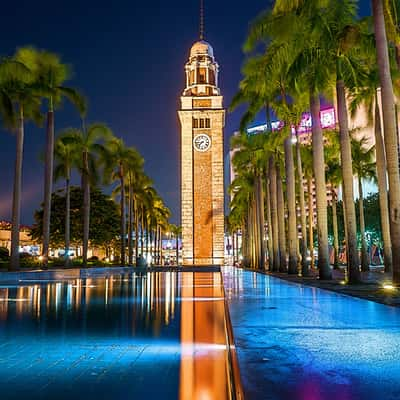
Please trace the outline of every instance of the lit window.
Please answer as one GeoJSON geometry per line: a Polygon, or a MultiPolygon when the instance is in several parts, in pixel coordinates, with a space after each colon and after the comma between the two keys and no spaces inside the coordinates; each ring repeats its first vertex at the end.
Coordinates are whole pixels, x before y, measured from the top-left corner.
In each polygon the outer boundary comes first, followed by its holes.
{"type": "Polygon", "coordinates": [[[199,120],[195,118],[193,118],[193,128],[198,128],[199,126],[199,120]]]}
{"type": "Polygon", "coordinates": [[[205,120],[205,126],[206,128],[210,128],[210,120],[211,119],[207,118],[205,120]]]}
{"type": "Polygon", "coordinates": [[[205,123],[204,119],[200,119],[200,128],[204,128],[205,127],[205,123]]]}

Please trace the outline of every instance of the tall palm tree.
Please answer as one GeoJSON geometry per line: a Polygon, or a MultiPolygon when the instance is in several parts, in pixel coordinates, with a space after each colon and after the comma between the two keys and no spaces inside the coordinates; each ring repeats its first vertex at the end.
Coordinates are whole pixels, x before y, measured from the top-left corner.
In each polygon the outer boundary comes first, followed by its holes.
{"type": "Polygon", "coordinates": [[[327,164],[327,180],[330,186],[332,201],[333,230],[334,263],[333,264],[335,269],[337,269],[339,264],[339,242],[338,225],[337,206],[338,196],[337,192],[339,186],[342,182],[342,178],[340,160],[340,147],[338,135],[336,131],[327,132],[327,144],[325,148],[327,164]]]}
{"type": "MultiPolygon", "coordinates": [[[[376,64],[375,43],[363,47],[366,51],[364,65],[366,69],[362,75],[362,80],[358,86],[351,88],[351,112],[354,117],[360,107],[365,109],[370,123],[373,124],[375,140],[375,148],[376,170],[379,198],[381,226],[383,242],[385,272],[392,272],[392,249],[390,233],[389,211],[385,148],[382,134],[381,113],[379,105],[380,98],[379,77],[379,73],[376,64]]],[[[375,37],[372,37],[373,42],[375,37]]]]}
{"type": "Polygon", "coordinates": [[[0,95],[2,102],[0,109],[3,119],[7,127],[16,133],[16,154],[13,195],[12,210],[11,254],[10,263],[10,269],[15,270],[19,268],[19,234],[21,199],[23,152],[24,144],[24,129],[25,121],[30,119],[39,124],[42,120],[42,116],[40,112],[41,101],[41,97],[39,93],[40,88],[39,84],[35,81],[35,76],[29,68],[17,60],[13,59],[0,60],[0,95]]]}
{"type": "Polygon", "coordinates": [[[311,145],[304,145],[300,148],[303,170],[304,177],[307,182],[308,210],[308,240],[310,255],[310,265],[312,269],[315,267],[314,246],[314,213],[313,190],[313,160],[312,149],[311,145]]]}
{"type": "Polygon", "coordinates": [[[141,169],[143,164],[143,160],[136,149],[126,146],[122,139],[113,138],[104,145],[101,149],[101,162],[104,166],[104,176],[107,183],[113,179],[118,179],[120,184],[120,212],[121,222],[120,227],[121,245],[121,249],[120,253],[121,257],[121,265],[124,266],[126,262],[126,216],[125,203],[126,205],[125,180],[129,169],[141,169]]]}
{"type": "Polygon", "coordinates": [[[79,154],[80,159],[79,166],[81,177],[83,193],[83,266],[87,267],[87,256],[89,240],[90,216],[90,186],[95,184],[99,180],[97,164],[99,155],[103,152],[105,143],[112,138],[112,132],[106,125],[97,123],[86,127],[84,123],[82,129],[70,129],[68,134],[64,136],[65,143],[73,145],[76,153],[79,154]]]}
{"type": "Polygon", "coordinates": [[[85,99],[75,89],[63,86],[65,81],[70,78],[70,68],[66,65],[62,63],[58,55],[31,47],[26,47],[18,49],[15,58],[26,65],[31,70],[35,77],[35,81],[39,83],[41,88],[41,93],[47,100],[47,122],[46,133],[45,156],[44,189],[43,239],[42,244],[43,267],[47,267],[50,235],[51,199],[53,174],[54,150],[54,110],[61,102],[62,98],[66,97],[72,102],[81,113],[86,109],[85,99]]]}
{"type": "Polygon", "coordinates": [[[369,271],[369,259],[367,246],[365,236],[365,224],[363,198],[363,189],[362,180],[372,180],[376,178],[376,166],[374,154],[375,154],[375,146],[368,146],[368,138],[364,137],[358,140],[353,137],[352,144],[352,155],[354,172],[357,176],[359,195],[359,217],[360,225],[361,247],[361,266],[363,271],[369,271]]]}
{"type": "Polygon", "coordinates": [[[389,186],[390,227],[392,246],[393,274],[393,283],[400,286],[400,179],[399,168],[398,141],[395,117],[395,106],[388,48],[388,43],[386,34],[383,0],[372,0],[372,6],[376,41],[377,61],[381,85],[384,135],[389,186]]]}
{"type": "Polygon", "coordinates": [[[54,173],[54,180],[56,181],[62,178],[65,180],[66,218],[65,216],[65,250],[64,254],[65,262],[65,266],[68,267],[70,263],[70,182],[72,169],[79,165],[79,160],[77,157],[74,146],[64,140],[64,136],[70,134],[69,129],[61,133],[56,140],[54,148],[54,156],[55,160],[54,173]]]}

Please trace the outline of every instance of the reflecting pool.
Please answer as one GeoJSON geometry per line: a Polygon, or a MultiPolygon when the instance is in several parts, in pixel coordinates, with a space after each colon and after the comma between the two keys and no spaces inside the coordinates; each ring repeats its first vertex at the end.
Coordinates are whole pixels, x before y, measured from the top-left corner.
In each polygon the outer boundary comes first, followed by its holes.
{"type": "Polygon", "coordinates": [[[30,274],[19,273],[17,281],[0,284],[0,399],[147,399],[229,399],[231,394],[230,370],[223,286],[220,272],[137,272],[127,268],[111,270],[92,269],[30,274]]]}
{"type": "Polygon", "coordinates": [[[286,281],[262,274],[225,267],[223,271],[225,287],[246,397],[253,400],[400,400],[400,309],[286,281]]]}

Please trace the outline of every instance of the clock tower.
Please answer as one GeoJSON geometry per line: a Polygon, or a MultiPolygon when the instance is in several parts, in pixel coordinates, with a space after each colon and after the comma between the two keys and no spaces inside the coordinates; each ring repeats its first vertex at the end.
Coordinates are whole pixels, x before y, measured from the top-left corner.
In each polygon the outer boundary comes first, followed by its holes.
{"type": "Polygon", "coordinates": [[[185,66],[186,78],[186,86],[181,97],[181,108],[178,112],[181,125],[181,214],[183,249],[183,265],[222,265],[224,260],[224,186],[223,153],[223,130],[225,122],[225,111],[223,107],[223,101],[218,84],[219,67],[214,57],[213,49],[210,44],[203,40],[202,38],[191,47],[189,59],[185,66]]]}

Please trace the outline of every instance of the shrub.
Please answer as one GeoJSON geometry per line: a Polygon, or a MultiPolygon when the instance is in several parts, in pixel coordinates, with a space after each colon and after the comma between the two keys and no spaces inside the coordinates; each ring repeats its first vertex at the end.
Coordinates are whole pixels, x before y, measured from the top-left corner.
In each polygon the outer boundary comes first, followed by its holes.
{"type": "Polygon", "coordinates": [[[0,247],[0,260],[3,261],[8,261],[9,259],[9,250],[5,247],[0,247]]]}

